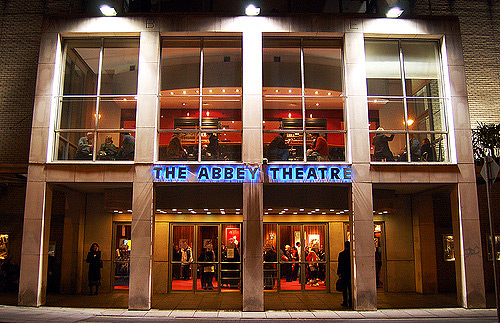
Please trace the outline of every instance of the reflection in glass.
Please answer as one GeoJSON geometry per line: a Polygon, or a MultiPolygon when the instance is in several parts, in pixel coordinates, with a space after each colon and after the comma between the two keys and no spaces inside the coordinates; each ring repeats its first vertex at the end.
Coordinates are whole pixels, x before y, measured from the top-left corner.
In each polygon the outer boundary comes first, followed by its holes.
{"type": "Polygon", "coordinates": [[[139,39],[105,39],[104,44],[101,79],[101,86],[100,93],[108,95],[111,94],[137,94],[138,67],[139,57],[139,39]]]}
{"type": "Polygon", "coordinates": [[[404,66],[406,85],[406,95],[409,96],[435,97],[439,97],[441,91],[439,65],[439,56],[438,49],[435,42],[413,42],[403,41],[401,45],[404,61],[404,66]]]}
{"type": "Polygon", "coordinates": [[[373,95],[378,96],[399,96],[403,95],[403,90],[401,78],[401,68],[399,58],[399,52],[398,41],[371,41],[367,40],[365,43],[366,67],[367,89],[369,96],[373,95]]]}
{"type": "Polygon", "coordinates": [[[59,118],[59,129],[94,129],[96,124],[96,98],[65,98],[60,101],[61,107],[59,118]]]}
{"type": "Polygon", "coordinates": [[[221,38],[217,39],[211,38],[206,38],[203,42],[203,94],[215,93],[208,91],[212,88],[220,88],[221,94],[233,94],[234,88],[239,88],[242,83],[242,55],[241,50],[242,46],[241,39],[221,38]]]}
{"type": "Polygon", "coordinates": [[[322,90],[326,90],[334,95],[339,95],[342,91],[342,75],[341,48],[339,42],[331,39],[329,40],[304,40],[304,79],[306,91],[305,95],[313,95],[322,90]]]}
{"type": "Polygon", "coordinates": [[[201,41],[198,39],[185,39],[165,38],[162,43],[161,74],[161,95],[174,94],[182,94],[182,90],[194,89],[198,89],[200,85],[200,69],[201,41]],[[183,89],[180,91],[174,91],[178,89],[183,89]]]}
{"type": "Polygon", "coordinates": [[[301,88],[301,77],[300,40],[283,38],[279,39],[271,38],[264,38],[263,45],[263,87],[280,88],[301,88]]]}
{"type": "Polygon", "coordinates": [[[408,111],[409,129],[416,131],[443,131],[445,128],[444,120],[445,121],[443,100],[427,98],[423,99],[409,98],[407,101],[408,111]],[[410,119],[412,123],[410,126],[410,119]]]}
{"type": "Polygon", "coordinates": [[[63,95],[93,95],[97,94],[97,83],[101,42],[100,38],[92,40],[66,41],[66,59],[64,76],[63,95]]]}

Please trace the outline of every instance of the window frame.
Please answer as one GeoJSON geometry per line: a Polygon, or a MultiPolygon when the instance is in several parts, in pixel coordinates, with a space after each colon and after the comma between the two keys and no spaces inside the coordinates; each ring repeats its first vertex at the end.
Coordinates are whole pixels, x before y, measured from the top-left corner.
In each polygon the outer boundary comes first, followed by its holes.
{"type": "MultiPolygon", "coordinates": [[[[429,163],[442,165],[443,164],[451,163],[451,156],[450,137],[448,117],[449,97],[446,90],[446,84],[443,62],[442,41],[434,39],[413,39],[403,38],[393,39],[365,37],[363,42],[365,47],[367,42],[379,42],[388,41],[397,42],[400,73],[401,73],[400,79],[402,87],[402,95],[367,95],[367,101],[381,99],[398,100],[402,100],[404,112],[404,129],[400,130],[385,130],[381,131],[375,130],[369,130],[369,135],[383,134],[398,135],[405,134],[406,143],[406,147],[411,147],[411,135],[440,135],[442,140],[446,140],[446,146],[443,155],[443,160],[439,161],[429,161],[411,160],[411,152],[407,152],[407,161],[376,161],[372,160],[369,162],[378,164],[395,163],[427,164],[429,163]],[[427,43],[433,43],[437,52],[437,60],[439,76],[439,90],[440,96],[408,96],[407,91],[405,65],[403,50],[403,42],[414,43],[418,42],[427,43]],[[442,126],[443,130],[410,130],[408,121],[409,109],[408,101],[412,100],[436,100],[440,101],[442,119],[442,126]]],[[[366,82],[370,79],[366,76],[366,82]]],[[[369,107],[367,112],[369,114],[369,107]]]]}
{"type": "MultiPolygon", "coordinates": [[[[157,96],[158,104],[157,136],[156,153],[155,161],[161,163],[181,163],[185,164],[194,163],[229,163],[242,162],[242,160],[221,160],[211,161],[203,158],[202,139],[206,134],[211,133],[217,134],[238,133],[243,137],[243,125],[240,130],[219,129],[215,129],[204,126],[203,120],[207,120],[203,116],[204,109],[203,104],[205,99],[221,98],[232,99],[237,98],[240,102],[241,118],[243,115],[243,45],[242,35],[214,35],[212,36],[167,36],[161,38],[160,59],[159,92],[157,96]],[[199,68],[199,85],[194,94],[184,94],[178,95],[171,92],[163,95],[161,92],[163,91],[161,82],[162,78],[161,73],[161,67],[163,48],[163,42],[170,40],[199,41],[199,58],[198,66],[199,68]],[[242,89],[236,94],[210,94],[204,93],[204,69],[205,65],[204,58],[204,40],[210,42],[217,39],[240,42],[241,66],[241,84],[235,88],[242,89]],[[160,120],[162,107],[161,98],[173,98],[171,97],[182,98],[198,98],[198,122],[195,128],[176,130],[174,126],[170,129],[162,129],[160,125],[160,120]],[[161,133],[166,134],[178,134],[182,135],[191,134],[195,134],[197,150],[196,160],[178,160],[160,159],[160,137],[161,133]]],[[[243,149],[243,138],[240,147],[241,156],[243,149]]],[[[205,48],[215,48],[210,45],[205,48]]],[[[196,47],[186,47],[193,49],[196,47]]],[[[170,91],[170,89],[165,89],[165,91],[170,91]]]]}
{"type": "MultiPolygon", "coordinates": [[[[265,98],[271,98],[296,99],[301,101],[301,110],[302,128],[292,130],[280,129],[262,130],[263,134],[268,133],[279,134],[277,133],[295,134],[299,133],[302,138],[302,160],[275,161],[267,160],[270,163],[347,163],[348,132],[346,118],[346,97],[345,92],[346,88],[345,79],[345,75],[344,42],[342,38],[336,37],[288,36],[290,37],[283,36],[263,35],[263,43],[267,39],[271,41],[290,41],[288,42],[300,41],[299,49],[300,53],[300,81],[301,91],[300,95],[285,94],[287,95],[262,94],[263,106],[264,111],[265,98]],[[314,47],[304,46],[304,43],[310,41],[330,41],[339,47],[323,47],[321,48],[340,49],[340,78],[342,89],[340,96],[328,95],[316,95],[306,94],[306,75],[305,66],[304,49],[316,48],[314,47]],[[342,100],[342,111],[344,126],[344,130],[329,130],[309,129],[306,122],[307,116],[307,112],[306,101],[317,98],[328,99],[338,99],[342,100]],[[308,160],[307,155],[307,136],[313,133],[317,133],[321,136],[325,134],[342,134],[344,137],[344,160],[332,160],[324,161],[308,160]]],[[[262,125],[265,121],[263,112],[263,116],[262,125]]],[[[293,47],[278,47],[288,49],[293,47]]],[[[263,45],[263,52],[266,47],[263,45]]],[[[268,48],[279,48],[277,47],[267,47],[268,48]]],[[[265,68],[263,63],[262,69],[265,68]]],[[[264,77],[264,70],[263,71],[263,79],[264,77]]]]}
{"type": "MultiPolygon", "coordinates": [[[[105,58],[104,52],[106,48],[105,41],[110,40],[115,41],[119,40],[124,42],[131,41],[138,43],[137,49],[140,50],[140,37],[136,36],[117,37],[103,36],[96,36],[87,38],[78,38],[68,37],[61,39],[62,50],[60,71],[59,90],[55,98],[58,101],[55,115],[53,132],[54,136],[52,151],[50,162],[55,163],[93,163],[97,162],[112,163],[133,163],[133,160],[115,160],[111,161],[98,159],[98,148],[97,139],[101,134],[112,133],[123,135],[127,133],[136,134],[136,127],[130,129],[116,128],[99,128],[98,119],[96,116],[100,116],[99,110],[102,99],[125,98],[135,103],[135,113],[137,118],[138,76],[136,80],[136,93],[124,94],[101,94],[103,67],[103,62],[105,58]],[[72,42],[80,42],[84,43],[100,42],[99,47],[81,47],[84,48],[99,48],[99,59],[95,94],[64,94],[66,67],[66,63],[68,55],[68,45],[72,42]],[[89,128],[62,128],[61,125],[63,106],[65,99],[95,100],[94,107],[95,114],[93,127],[89,128]],[[61,139],[59,139],[60,134],[69,133],[81,133],[83,137],[88,132],[93,133],[93,138],[92,159],[86,159],[82,160],[76,159],[58,159],[59,143],[61,139]]],[[[139,65],[139,54],[137,57],[137,63],[136,68],[138,71],[139,65]]]]}

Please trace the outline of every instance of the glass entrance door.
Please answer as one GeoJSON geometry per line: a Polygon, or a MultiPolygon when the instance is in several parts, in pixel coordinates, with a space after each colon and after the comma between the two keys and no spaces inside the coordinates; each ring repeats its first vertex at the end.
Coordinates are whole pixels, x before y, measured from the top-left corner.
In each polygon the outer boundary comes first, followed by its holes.
{"type": "Polygon", "coordinates": [[[172,224],[170,244],[172,248],[170,259],[170,291],[239,291],[241,283],[240,230],[240,224],[172,224]]]}
{"type": "Polygon", "coordinates": [[[325,247],[327,244],[326,224],[280,224],[266,223],[264,226],[264,290],[294,291],[307,290],[326,290],[328,277],[327,254],[325,247]]]}
{"type": "Polygon", "coordinates": [[[131,241],[131,225],[128,223],[115,223],[115,233],[114,246],[115,250],[113,260],[114,258],[114,289],[129,289],[130,263],[131,241]]]}

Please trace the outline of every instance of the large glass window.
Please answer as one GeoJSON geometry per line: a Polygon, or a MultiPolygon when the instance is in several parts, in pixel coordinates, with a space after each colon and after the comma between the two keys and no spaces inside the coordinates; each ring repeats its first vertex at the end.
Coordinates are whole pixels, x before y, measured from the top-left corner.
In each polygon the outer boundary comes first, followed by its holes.
{"type": "Polygon", "coordinates": [[[263,127],[264,157],[271,161],[345,161],[345,142],[344,109],[342,78],[342,59],[341,44],[340,40],[330,39],[286,38],[264,37],[263,49],[263,127]]]}
{"type": "Polygon", "coordinates": [[[164,161],[190,160],[195,161],[241,161],[242,125],[242,45],[240,37],[230,37],[220,38],[206,37],[204,38],[164,38],[162,45],[159,138],[159,160],[164,161]]]}
{"type": "Polygon", "coordinates": [[[62,94],[59,98],[59,110],[55,132],[55,160],[78,160],[101,161],[134,160],[135,139],[136,103],[139,48],[139,40],[135,38],[117,39],[101,38],[97,39],[75,40],[65,40],[65,58],[62,94]]]}
{"type": "Polygon", "coordinates": [[[432,41],[386,40],[366,40],[365,44],[368,99],[372,161],[433,162],[444,162],[449,160],[448,152],[447,129],[444,108],[446,99],[443,92],[438,42],[432,41]]]}

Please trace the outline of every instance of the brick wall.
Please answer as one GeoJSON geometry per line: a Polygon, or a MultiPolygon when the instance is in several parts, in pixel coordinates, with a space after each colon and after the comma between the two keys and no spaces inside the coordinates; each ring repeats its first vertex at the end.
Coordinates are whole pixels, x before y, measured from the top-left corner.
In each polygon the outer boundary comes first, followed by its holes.
{"type": "Polygon", "coordinates": [[[498,32],[500,28],[500,3],[496,1],[480,0],[475,1],[465,0],[454,1],[444,0],[415,0],[414,13],[420,15],[453,15],[459,18],[464,56],[467,87],[472,127],[476,126],[477,122],[494,123],[500,123],[500,81],[499,77],[500,67],[500,49],[498,32]]]}

